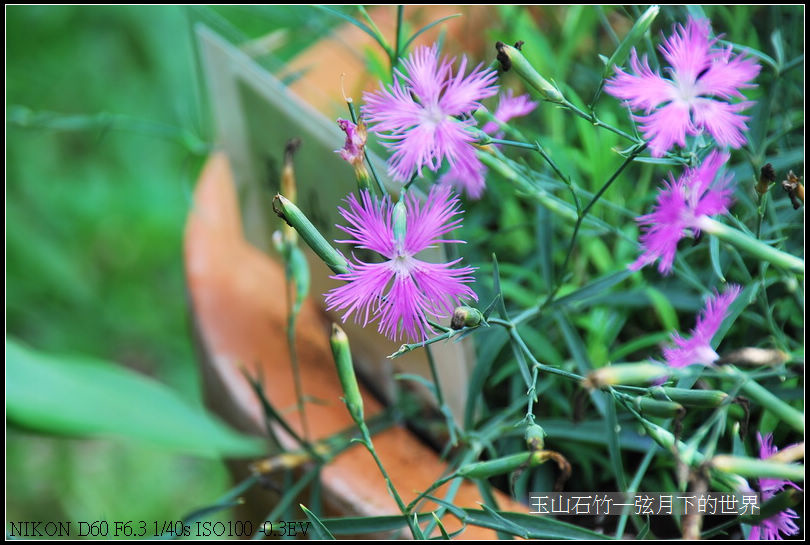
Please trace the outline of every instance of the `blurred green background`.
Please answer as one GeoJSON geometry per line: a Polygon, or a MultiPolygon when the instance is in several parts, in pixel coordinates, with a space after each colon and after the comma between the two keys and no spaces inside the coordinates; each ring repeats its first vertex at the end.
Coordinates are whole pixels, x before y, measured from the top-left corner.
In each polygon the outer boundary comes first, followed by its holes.
{"type": "MultiPolygon", "coordinates": [[[[45,353],[86,355],[119,363],[167,384],[195,407],[203,404],[190,332],[182,259],[182,234],[193,185],[212,138],[193,42],[193,23],[202,20],[230,39],[242,41],[289,27],[296,31],[282,34],[279,47],[261,61],[275,67],[328,29],[334,19],[312,8],[256,7],[94,7],[12,6],[7,8],[7,122],[6,213],[7,335],[45,353]]],[[[9,520],[172,520],[215,500],[230,484],[222,462],[177,455],[129,441],[55,438],[7,427],[7,516],[9,520]]]]}

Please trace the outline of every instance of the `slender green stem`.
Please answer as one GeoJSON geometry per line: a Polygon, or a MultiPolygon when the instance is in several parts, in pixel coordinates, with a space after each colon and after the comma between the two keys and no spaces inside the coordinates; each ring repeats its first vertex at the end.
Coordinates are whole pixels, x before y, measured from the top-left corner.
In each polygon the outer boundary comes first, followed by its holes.
{"type": "MultiPolygon", "coordinates": [[[[650,448],[647,452],[639,465],[636,473],[633,479],[625,492],[629,495],[633,495],[639,488],[641,481],[647,470],[657,451],[655,448],[650,448]]],[[[624,530],[629,516],[629,511],[623,510],[617,525],[615,536],[617,539],[621,539],[624,534],[624,530]]]]}
{"type": "Polygon", "coordinates": [[[560,376],[575,381],[580,382],[585,379],[583,376],[543,364],[538,361],[531,352],[517,331],[517,327],[512,327],[508,330],[510,335],[517,343],[526,356],[530,359],[533,367],[542,371],[560,376]]]}
{"type": "Polygon", "coordinates": [[[397,8],[396,27],[395,38],[395,47],[391,61],[391,75],[393,79],[395,69],[397,68],[402,53],[401,50],[402,39],[403,21],[403,17],[404,5],[398,5],[397,8]]]}
{"type": "Polygon", "coordinates": [[[783,65],[780,71],[780,75],[784,74],[788,71],[794,68],[803,64],[804,60],[804,54],[802,54],[788,62],[783,65]]]}
{"type": "Polygon", "coordinates": [[[359,426],[363,443],[371,454],[377,466],[386,482],[388,489],[398,506],[401,512],[406,519],[414,537],[416,539],[420,532],[417,528],[414,527],[415,523],[410,516],[410,510],[406,506],[400,496],[381,461],[378,456],[374,447],[368,427],[364,421],[360,421],[359,426]]]}
{"type": "Polygon", "coordinates": [[[598,118],[594,112],[590,113],[583,111],[566,99],[564,99],[560,105],[564,107],[576,115],[590,122],[595,126],[608,130],[636,144],[641,144],[645,142],[640,139],[598,119],[598,118]]]}
{"type": "Polygon", "coordinates": [[[429,486],[426,490],[421,493],[405,507],[409,510],[413,510],[421,500],[422,500],[428,495],[435,490],[453,479],[459,477],[455,471],[454,472],[446,476],[439,479],[429,486]]]}
{"type": "Polygon", "coordinates": [[[408,182],[405,183],[402,189],[403,192],[408,190],[415,181],[417,178],[418,174],[419,173],[415,172],[414,173],[408,182]]]}
{"type": "MultiPolygon", "coordinates": [[[[561,268],[561,274],[565,274],[572,255],[576,240],[582,223],[590,210],[618,177],[629,164],[647,147],[647,143],[640,143],[631,153],[594,196],[578,216],[569,243],[565,259],[561,268]]],[[[561,285],[561,281],[558,280],[554,288],[549,293],[545,301],[542,306],[548,304],[556,295],[561,285]]]]}
{"type": "Polygon", "coordinates": [[[408,344],[404,344],[395,352],[388,356],[389,359],[393,359],[413,350],[444,340],[448,339],[457,334],[472,328],[464,328],[459,330],[450,330],[435,337],[420,342],[408,344]]]}
{"type": "Polygon", "coordinates": [[[296,395],[296,404],[302,426],[303,436],[306,441],[310,441],[309,427],[304,408],[304,396],[299,363],[297,356],[297,351],[295,339],[296,310],[294,306],[292,291],[292,277],[289,262],[285,268],[286,284],[285,289],[288,314],[287,327],[287,340],[293,373],[295,393],[296,395]]]}
{"type": "Polygon", "coordinates": [[[764,407],[800,433],[804,434],[804,418],[803,414],[779,398],[755,381],[751,379],[733,366],[724,366],[722,369],[728,377],[742,381],[741,391],[759,403],[764,407]]]}
{"type": "MultiPolygon", "coordinates": [[[[576,209],[578,215],[582,207],[570,177],[563,173],[561,169],[540,144],[539,140],[535,140],[534,145],[521,141],[490,138],[491,143],[515,147],[537,151],[546,162],[570,190],[576,209]]],[[[501,128],[518,135],[523,138],[520,132],[497,119],[493,115],[486,113],[487,120],[497,123],[501,128]]]]}
{"type": "Polygon", "coordinates": [[[729,243],[742,250],[746,251],[754,256],[767,261],[774,265],[795,273],[804,274],[804,261],[797,257],[777,249],[740,231],[708,217],[703,217],[698,220],[700,229],[712,235],[716,236],[721,240],[729,243]]]}
{"type": "Polygon", "coordinates": [[[437,371],[436,369],[435,360],[429,347],[427,346],[425,347],[426,353],[428,358],[429,366],[434,384],[436,393],[437,401],[440,406],[444,404],[444,399],[437,371]]]}
{"type": "Polygon", "coordinates": [[[435,389],[436,396],[438,404],[446,418],[450,442],[452,445],[456,445],[458,441],[458,437],[456,431],[456,424],[448,407],[445,403],[442,389],[436,367],[435,359],[429,346],[425,346],[425,349],[435,389]]]}

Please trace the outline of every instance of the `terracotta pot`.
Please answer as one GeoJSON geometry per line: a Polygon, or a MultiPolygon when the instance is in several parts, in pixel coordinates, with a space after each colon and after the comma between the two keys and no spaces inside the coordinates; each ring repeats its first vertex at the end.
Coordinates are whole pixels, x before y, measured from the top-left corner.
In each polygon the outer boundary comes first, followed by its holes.
{"type": "MultiPolygon", "coordinates": [[[[327,438],[354,425],[340,398],[342,394],[328,342],[330,323],[310,299],[304,305],[298,322],[297,343],[304,394],[324,403],[306,403],[303,415],[297,411],[293,376],[287,350],[285,329],[284,274],[281,266],[246,242],[242,230],[239,210],[227,158],[222,153],[211,156],[199,179],[185,233],[185,262],[194,323],[203,355],[202,364],[207,396],[213,408],[235,427],[254,434],[264,434],[265,426],[262,408],[243,373],[261,378],[264,393],[297,433],[303,434],[302,419],[306,419],[312,440],[327,438]]],[[[387,515],[399,513],[369,453],[361,445],[352,446],[323,468],[321,475],[328,511],[337,515],[387,515]]],[[[392,427],[372,438],[382,461],[406,503],[448,471],[435,452],[402,427],[392,427]]],[[[482,500],[474,483],[464,482],[454,500],[458,506],[477,507],[482,500]]],[[[248,505],[255,508],[256,523],[272,508],[270,496],[249,499],[248,505]]],[[[500,493],[495,495],[500,509],[526,513],[526,508],[500,493]]],[[[367,418],[382,411],[381,405],[363,389],[367,418]]],[[[462,538],[493,538],[495,532],[468,526],[462,538]]],[[[285,449],[297,449],[294,439],[279,429],[278,433],[285,449]]],[[[461,528],[454,516],[446,515],[443,521],[449,532],[461,528]]],[[[245,463],[234,466],[242,475],[245,471],[245,463]]],[[[435,510],[436,505],[426,504],[421,511],[435,510]]]]}

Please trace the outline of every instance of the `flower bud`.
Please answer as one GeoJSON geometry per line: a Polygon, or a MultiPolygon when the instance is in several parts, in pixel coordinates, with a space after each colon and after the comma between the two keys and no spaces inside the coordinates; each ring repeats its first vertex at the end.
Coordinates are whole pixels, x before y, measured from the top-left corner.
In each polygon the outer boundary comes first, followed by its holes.
{"type": "Polygon", "coordinates": [[[372,187],[369,173],[365,165],[365,147],[367,139],[367,130],[365,125],[360,119],[357,124],[345,119],[338,119],[337,123],[346,135],[345,143],[343,148],[335,151],[345,160],[353,166],[358,186],[360,190],[371,190],[372,187]]]}
{"type": "Polygon", "coordinates": [[[457,330],[466,327],[476,327],[483,321],[483,314],[478,309],[467,306],[459,306],[454,311],[450,326],[453,329],[457,330]]]}
{"type": "Polygon", "coordinates": [[[295,229],[301,237],[309,246],[324,262],[334,272],[339,274],[348,272],[348,263],[341,253],[332,247],[299,208],[281,194],[277,194],[273,202],[274,211],[280,217],[291,227],[295,229]]]}
{"type": "Polygon", "coordinates": [[[587,388],[592,389],[597,389],[605,386],[619,384],[628,385],[648,383],[660,378],[669,377],[671,370],[668,368],[659,364],[647,363],[638,363],[634,364],[622,364],[606,366],[599,369],[588,374],[583,381],[583,385],[587,388]]]}
{"type": "Polygon", "coordinates": [[[363,403],[353,366],[350,347],[348,338],[343,330],[338,325],[333,323],[330,342],[339,378],[344,394],[344,401],[354,421],[359,425],[363,422],[364,417],[363,410],[363,403]]]}
{"type": "Polygon", "coordinates": [[[634,401],[635,408],[644,416],[673,417],[680,416],[685,413],[684,407],[677,402],[652,399],[647,397],[636,397],[634,401]]]}
{"type": "Polygon", "coordinates": [[[804,466],[799,464],[786,464],[769,460],[762,460],[757,458],[723,455],[719,455],[712,458],[710,461],[711,466],[722,471],[734,473],[738,475],[749,477],[783,479],[793,481],[804,481],[804,466]]]}
{"type": "Polygon", "coordinates": [[[393,207],[393,232],[395,240],[402,244],[404,244],[407,226],[407,209],[404,200],[404,193],[393,207]]]}
{"type": "Polygon", "coordinates": [[[516,73],[525,79],[527,83],[540,93],[541,97],[548,101],[556,103],[562,103],[566,101],[558,89],[539,74],[531,65],[519,50],[513,47],[497,41],[496,46],[498,53],[498,58],[504,71],[514,69],[516,73]]]}
{"type": "Polygon", "coordinates": [[[720,359],[715,362],[719,364],[750,365],[759,366],[775,366],[784,363],[789,360],[789,355],[782,351],[777,349],[766,349],[754,347],[747,347],[724,354],[720,359]]]}
{"type": "Polygon", "coordinates": [[[544,439],[547,435],[543,428],[537,424],[533,424],[528,427],[525,434],[525,439],[528,447],[532,452],[544,449],[544,439]]]}
{"type": "Polygon", "coordinates": [[[771,163],[766,163],[761,169],[759,178],[755,188],[760,195],[764,195],[768,190],[770,186],[776,179],[776,174],[771,163]]]}
{"type": "Polygon", "coordinates": [[[528,462],[530,457],[529,451],[483,462],[479,462],[466,465],[457,470],[457,474],[464,477],[473,478],[486,478],[512,472],[516,470],[528,462]]]}
{"type": "Polygon", "coordinates": [[[804,202],[804,187],[800,180],[791,170],[787,175],[787,179],[782,181],[782,186],[789,196],[794,209],[798,209],[804,202]]]}
{"type": "Polygon", "coordinates": [[[680,404],[692,407],[705,408],[715,408],[720,406],[728,397],[727,393],[717,390],[693,390],[681,388],[663,387],[656,387],[651,390],[654,397],[657,399],[674,401],[680,404]]]}

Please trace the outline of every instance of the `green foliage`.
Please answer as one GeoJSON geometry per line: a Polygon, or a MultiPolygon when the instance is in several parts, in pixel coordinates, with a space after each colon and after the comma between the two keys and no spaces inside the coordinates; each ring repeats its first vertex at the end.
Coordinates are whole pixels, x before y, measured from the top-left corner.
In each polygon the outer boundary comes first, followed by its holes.
{"type": "Polygon", "coordinates": [[[9,424],[31,430],[59,435],[99,437],[120,436],[150,443],[165,448],[207,457],[234,456],[258,456],[266,451],[265,442],[258,438],[251,438],[235,432],[200,409],[191,407],[166,386],[121,367],[105,362],[48,355],[34,351],[6,338],[7,387],[6,410],[9,424]]]}
{"type": "MultiPolygon", "coordinates": [[[[510,122],[506,136],[523,145],[480,154],[488,168],[486,197],[465,204],[463,256],[478,269],[475,289],[483,305],[492,300],[483,324],[444,333],[428,342],[473,335],[477,351],[461,428],[445,411],[436,417],[437,426],[450,426],[447,461],[454,470],[509,458],[526,451],[525,426],[540,424],[547,433],[544,448],[563,455],[574,469],[566,490],[683,490],[681,463],[696,469],[717,454],[731,453],[745,470],[711,470],[713,486],[732,488],[757,475],[755,431],[772,432],[779,447],[803,439],[801,376],[793,367],[803,359],[803,272],[794,258],[803,254],[803,210],[795,210],[777,182],[763,198],[753,190],[761,166],[771,162],[781,180],[789,170],[803,174],[804,138],[803,12],[799,6],[665,6],[641,24],[642,6],[500,6],[491,10],[488,41],[522,42],[523,69],[547,99],[530,116],[510,122]],[[624,67],[631,43],[659,69],[657,44],[689,14],[706,15],[727,46],[755,57],[763,67],[755,88],[745,91],[751,101],[747,146],[733,152],[728,168],[737,183],[727,229],[681,245],[672,277],[662,277],[651,267],[634,274],[626,268],[639,254],[636,217],[649,211],[662,180],[696,159],[692,152],[655,159],[644,153],[635,124],[618,100],[600,91],[613,63],[624,67]],[[683,370],[663,388],[610,383],[587,389],[592,373],[634,368],[631,363],[659,359],[674,330],[687,333],[707,295],[729,282],[745,286],[711,345],[719,352],[749,346],[782,350],[789,360],[772,367],[683,370]],[[787,268],[771,250],[794,257],[787,268]],[[756,238],[755,252],[737,243],[756,238]]],[[[248,452],[253,447],[198,412],[200,394],[184,317],[181,238],[191,184],[212,141],[206,106],[198,87],[188,24],[201,19],[232,39],[251,40],[283,27],[275,53],[258,57],[271,71],[337,21],[349,21],[374,38],[379,48],[364,52],[368,69],[385,82],[417,34],[444,23],[443,18],[415,31],[399,18],[396,36],[382,36],[364,8],[97,8],[16,6],[8,9],[7,224],[8,334],[46,352],[81,353],[125,364],[173,386],[178,395],[119,367],[45,357],[14,344],[8,344],[10,441],[7,450],[11,492],[24,491],[12,513],[78,517],[103,505],[106,491],[76,484],[89,473],[82,449],[107,462],[103,478],[143,500],[135,509],[159,519],[203,505],[190,499],[215,497],[225,488],[221,465],[187,497],[175,492],[194,478],[178,478],[148,487],[111,470],[117,460],[130,473],[158,478],[177,462],[136,447],[38,438],[18,432],[16,425],[52,432],[107,433],[124,418],[126,434],[198,453],[205,436],[214,450],[248,452]],[[196,428],[178,439],[131,409],[145,400],[196,428]],[[64,493],[56,496],[32,467],[29,450],[55,466],[48,475],[64,493]],[[40,496],[55,497],[50,505],[37,504],[40,496]]],[[[445,511],[468,525],[492,528],[502,537],[603,539],[585,523],[501,512],[493,504],[494,486],[525,500],[527,491],[551,489],[559,473],[552,463],[473,475],[486,501],[482,509],[461,509],[452,502],[461,480],[453,478],[436,514],[411,514],[389,483],[402,515],[333,519],[322,516],[317,485],[310,508],[291,514],[295,493],[316,481],[323,459],[313,457],[315,466],[301,477],[286,473],[287,492],[272,516],[306,517],[318,538],[409,529],[414,538],[447,533],[438,516],[445,511]]],[[[623,517],[601,529],[617,537],[681,537],[680,532],[652,518],[623,517]]],[[[501,73],[501,86],[520,92],[529,87],[513,73],[501,73]]],[[[704,529],[707,535],[727,530],[738,538],[744,520],[704,529]]],[[[235,495],[191,513],[197,517],[231,506],[235,495]]],[[[264,398],[268,421],[284,419],[264,398]]],[[[377,458],[367,429],[362,441],[377,458]]],[[[394,355],[428,346],[415,342],[394,355]]],[[[132,518],[120,504],[109,512],[132,518]]],[[[428,388],[442,403],[439,385],[428,388]]]]}

